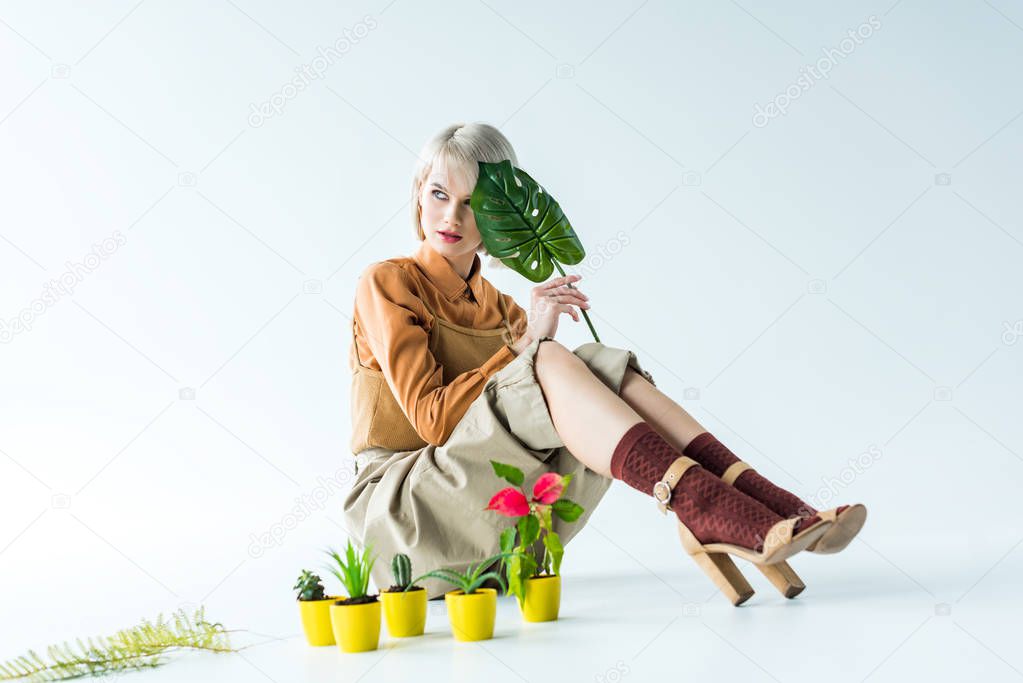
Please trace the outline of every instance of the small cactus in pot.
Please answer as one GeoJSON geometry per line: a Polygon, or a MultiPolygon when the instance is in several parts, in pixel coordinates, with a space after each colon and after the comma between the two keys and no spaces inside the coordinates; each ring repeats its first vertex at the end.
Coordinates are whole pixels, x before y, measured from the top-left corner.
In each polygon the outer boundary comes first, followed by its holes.
{"type": "Polygon", "coordinates": [[[292,589],[297,591],[297,597],[303,629],[308,643],[314,646],[335,645],[335,640],[329,614],[329,607],[338,597],[327,596],[321,579],[317,574],[307,570],[303,570],[292,589]]]}
{"type": "Polygon", "coordinates": [[[391,569],[394,580],[394,584],[390,588],[391,591],[400,590],[404,591],[410,588],[412,576],[411,569],[411,561],[408,555],[399,553],[392,558],[391,569]]]}
{"type": "Polygon", "coordinates": [[[321,600],[326,598],[324,586],[322,584],[322,579],[316,574],[308,570],[303,570],[293,588],[294,590],[298,591],[298,600],[306,601],[321,600]]]}
{"type": "Polygon", "coordinates": [[[427,593],[424,588],[413,584],[411,561],[407,554],[398,553],[392,558],[391,567],[394,584],[380,593],[388,632],[393,637],[409,637],[423,634],[425,627],[427,599],[427,593]]]}

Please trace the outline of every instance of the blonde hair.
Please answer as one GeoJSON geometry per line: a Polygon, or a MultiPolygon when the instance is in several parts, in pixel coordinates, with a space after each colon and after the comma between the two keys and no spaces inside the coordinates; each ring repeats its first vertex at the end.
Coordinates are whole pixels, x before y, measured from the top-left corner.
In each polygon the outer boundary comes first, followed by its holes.
{"type": "MultiPolygon", "coordinates": [[[[518,166],[517,158],[511,143],[496,127],[480,122],[468,123],[457,123],[444,128],[427,142],[422,149],[413,176],[411,191],[411,208],[413,231],[419,241],[426,239],[420,220],[420,198],[422,187],[438,158],[443,159],[447,168],[460,170],[469,187],[475,187],[478,177],[478,161],[494,163],[509,159],[513,166],[518,166]]],[[[498,259],[491,257],[488,262],[489,267],[508,268],[498,259]]],[[[481,252],[489,257],[489,253],[482,242],[476,253],[481,252]]]]}

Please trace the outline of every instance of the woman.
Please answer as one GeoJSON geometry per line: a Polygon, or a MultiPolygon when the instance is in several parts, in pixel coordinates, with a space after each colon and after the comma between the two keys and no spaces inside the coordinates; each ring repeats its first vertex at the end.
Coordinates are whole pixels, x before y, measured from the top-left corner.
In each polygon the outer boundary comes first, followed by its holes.
{"type": "MultiPolygon", "coordinates": [[[[502,484],[491,470],[491,459],[517,466],[530,483],[547,471],[575,474],[567,494],[586,510],[573,524],[552,520],[564,544],[582,528],[614,478],[654,497],[661,512],[674,511],[683,547],[735,605],[753,593],[729,555],[750,560],[789,598],[803,587],[784,559],[804,549],[833,553],[845,547],[863,524],[866,510],[860,504],[819,512],[748,467],[674,401],[660,391],[632,351],[591,342],[570,350],[553,340],[562,314],[580,320],[578,309],[589,308],[588,297],[576,286],[579,274],[556,278],[532,288],[529,313],[482,276],[479,252],[486,253],[468,201],[477,180],[477,162],[518,161],[509,141],[493,126],[477,123],[447,127],[425,145],[412,182],[412,222],[420,245],[414,254],[372,263],[360,276],[355,299],[351,353],[353,432],[350,445],[357,462],[357,479],[343,506],[350,533],[379,554],[372,574],[377,587],[390,585],[388,562],[393,553],[405,552],[423,572],[439,567],[462,569],[499,551],[498,536],[509,520],[482,509],[502,484]]],[[[451,588],[431,578],[423,582],[431,599],[451,588]]]]}

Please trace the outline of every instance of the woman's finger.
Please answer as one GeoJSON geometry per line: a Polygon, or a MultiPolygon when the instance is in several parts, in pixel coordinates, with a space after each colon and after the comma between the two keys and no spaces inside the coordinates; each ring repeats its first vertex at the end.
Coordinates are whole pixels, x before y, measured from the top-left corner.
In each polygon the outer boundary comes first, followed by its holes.
{"type": "Polygon", "coordinates": [[[558,286],[566,285],[572,282],[578,281],[583,276],[576,274],[572,274],[562,277],[556,278],[540,285],[541,289],[545,291],[558,286]]]}
{"type": "Polygon", "coordinates": [[[588,302],[589,297],[583,293],[575,290],[570,290],[568,291],[559,293],[559,296],[565,296],[569,297],[573,300],[580,302],[588,302]]]}
{"type": "Polygon", "coordinates": [[[574,287],[570,288],[566,285],[562,285],[547,291],[550,293],[556,293],[561,294],[576,293],[581,294],[584,298],[588,299],[589,297],[583,293],[579,289],[574,287]]]}
{"type": "Polygon", "coordinates": [[[573,300],[584,301],[588,301],[589,297],[583,293],[577,290],[571,289],[572,290],[552,291],[545,292],[542,296],[542,298],[552,298],[567,297],[573,300]]]}
{"type": "Polygon", "coordinates": [[[582,307],[589,308],[590,306],[589,302],[569,294],[564,295],[557,295],[546,297],[561,304],[574,304],[582,307]]]}

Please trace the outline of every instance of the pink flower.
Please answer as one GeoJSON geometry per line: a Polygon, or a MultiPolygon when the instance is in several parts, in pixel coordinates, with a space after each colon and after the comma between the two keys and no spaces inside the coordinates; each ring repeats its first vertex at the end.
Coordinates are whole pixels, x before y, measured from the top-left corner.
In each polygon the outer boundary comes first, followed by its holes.
{"type": "Polygon", "coordinates": [[[564,485],[562,476],[556,473],[550,472],[541,476],[536,482],[533,489],[533,501],[542,504],[553,504],[562,494],[564,489],[564,485]]]}
{"type": "Polygon", "coordinates": [[[495,511],[502,515],[513,517],[520,517],[530,514],[530,508],[529,503],[521,491],[512,487],[508,487],[496,493],[491,499],[488,505],[485,509],[495,511]]]}

